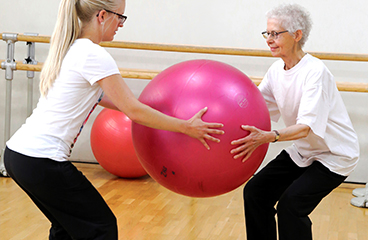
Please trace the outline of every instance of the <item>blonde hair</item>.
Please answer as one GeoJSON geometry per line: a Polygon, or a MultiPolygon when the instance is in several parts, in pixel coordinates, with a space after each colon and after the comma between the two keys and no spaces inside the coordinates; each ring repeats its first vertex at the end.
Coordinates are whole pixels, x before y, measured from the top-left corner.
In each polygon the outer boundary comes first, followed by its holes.
{"type": "Polygon", "coordinates": [[[103,9],[112,11],[118,8],[119,1],[115,0],[61,0],[56,24],[51,39],[49,53],[41,71],[39,88],[42,96],[46,96],[59,74],[63,60],[70,47],[81,34],[82,24],[88,23],[95,16],[98,11],[103,9]]]}

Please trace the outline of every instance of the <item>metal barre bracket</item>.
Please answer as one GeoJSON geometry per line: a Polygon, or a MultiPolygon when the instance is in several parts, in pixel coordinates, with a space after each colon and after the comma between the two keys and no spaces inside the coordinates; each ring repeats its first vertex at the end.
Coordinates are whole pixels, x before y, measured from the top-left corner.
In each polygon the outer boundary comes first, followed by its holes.
{"type": "MultiPolygon", "coordinates": [[[[28,85],[27,104],[27,116],[30,116],[33,110],[33,80],[35,75],[34,71],[27,71],[28,85]]],[[[28,55],[23,62],[25,64],[30,64],[35,65],[38,63],[35,59],[35,42],[26,42],[26,44],[28,47],[28,55]]],[[[36,33],[26,33],[23,35],[28,36],[38,36],[38,34],[36,33]]]]}
{"type": "Polygon", "coordinates": [[[18,34],[16,33],[3,33],[2,36],[3,40],[7,43],[7,58],[5,62],[2,62],[1,67],[3,69],[5,69],[5,78],[10,81],[13,80],[13,71],[16,70],[16,63],[14,58],[15,44],[18,38],[18,34]]]}
{"type": "MultiPolygon", "coordinates": [[[[26,42],[26,44],[28,47],[28,55],[23,62],[25,64],[31,64],[36,65],[38,63],[35,59],[35,42],[26,42]]],[[[36,33],[26,33],[23,35],[30,36],[38,36],[38,34],[36,33]]],[[[34,74],[34,71],[27,71],[27,75],[29,77],[28,73],[32,73],[34,74]]],[[[31,76],[31,77],[35,77],[33,76],[35,75],[31,76]]]]}

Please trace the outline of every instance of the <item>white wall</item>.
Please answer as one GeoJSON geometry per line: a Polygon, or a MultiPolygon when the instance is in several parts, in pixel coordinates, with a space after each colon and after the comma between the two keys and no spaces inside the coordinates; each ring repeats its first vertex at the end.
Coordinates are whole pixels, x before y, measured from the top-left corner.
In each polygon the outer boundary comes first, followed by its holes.
{"type": "MultiPolygon", "coordinates": [[[[128,1],[126,11],[128,18],[124,28],[120,30],[116,36],[115,40],[196,45],[268,49],[266,44],[260,33],[266,28],[265,14],[267,10],[282,2],[293,2],[301,4],[310,11],[314,23],[310,38],[305,47],[306,51],[338,52],[349,53],[367,53],[366,45],[368,37],[366,29],[368,22],[368,5],[365,0],[356,0],[348,3],[342,0],[306,1],[297,0],[293,1],[269,0],[258,1],[254,0],[231,0],[227,1],[211,0],[158,0],[154,1],[144,0],[128,1]]],[[[267,58],[160,52],[150,51],[115,49],[107,49],[116,60],[119,67],[158,70],[162,70],[173,64],[186,60],[198,58],[214,59],[228,63],[238,68],[248,75],[253,76],[263,76],[275,58],[267,58]]],[[[59,1],[53,0],[15,0],[11,1],[1,0],[0,32],[11,32],[20,33],[31,32],[43,35],[51,35],[56,19],[59,1]]],[[[359,138],[361,150],[361,160],[355,172],[349,177],[348,181],[359,182],[368,182],[368,123],[368,107],[364,104],[368,102],[368,93],[353,93],[341,92],[359,138]]],[[[26,101],[27,81],[25,72],[18,71],[14,73],[11,134],[13,134],[26,119],[26,101]]],[[[324,61],[334,75],[337,81],[368,82],[368,62],[361,62],[324,61]]],[[[89,145],[89,130],[100,108],[92,116],[77,143],[72,156],[72,160],[95,161],[89,145]]],[[[0,76],[0,144],[4,141],[5,83],[5,78],[0,76]]],[[[137,97],[148,81],[126,79],[137,97]]],[[[45,60],[48,49],[48,44],[36,44],[36,59],[41,62],[45,60]]],[[[291,143],[271,144],[265,163],[269,161],[284,147],[291,143]]],[[[19,41],[16,45],[16,60],[23,60],[27,53],[25,43],[19,41]]],[[[38,73],[36,73],[34,92],[34,107],[38,98],[38,73]]],[[[0,42],[0,59],[5,59],[6,55],[5,42],[0,42]]],[[[282,128],[282,123],[273,124],[273,128],[282,128]]],[[[5,72],[1,71],[4,76],[5,72]]]]}

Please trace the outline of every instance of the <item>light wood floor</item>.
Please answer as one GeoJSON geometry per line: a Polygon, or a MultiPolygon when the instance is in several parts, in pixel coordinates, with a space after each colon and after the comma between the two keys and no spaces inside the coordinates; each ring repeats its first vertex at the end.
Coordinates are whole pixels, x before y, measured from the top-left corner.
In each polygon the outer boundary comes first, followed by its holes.
{"type": "MultiPolygon", "coordinates": [[[[118,221],[120,239],[179,240],[205,239],[228,240],[245,239],[245,233],[242,203],[242,187],[224,195],[212,198],[199,199],[182,196],[165,189],[148,177],[134,180],[128,180],[115,177],[96,164],[85,164],[77,163],[76,166],[85,174],[101,193],[117,217],[118,221]]],[[[365,186],[354,184],[343,184],[324,199],[312,214],[314,240],[368,240],[368,209],[357,208],[350,205],[351,191],[355,188],[365,186]]],[[[10,178],[0,178],[0,239],[4,240],[41,239],[48,239],[49,222],[10,178]]]]}

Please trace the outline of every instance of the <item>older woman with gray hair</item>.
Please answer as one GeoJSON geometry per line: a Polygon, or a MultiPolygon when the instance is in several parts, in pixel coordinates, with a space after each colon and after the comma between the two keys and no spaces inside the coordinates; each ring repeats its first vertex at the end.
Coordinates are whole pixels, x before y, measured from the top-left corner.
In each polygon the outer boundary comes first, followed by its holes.
{"type": "Polygon", "coordinates": [[[234,158],[246,161],[256,148],[265,143],[285,141],[293,141],[292,145],[281,151],[279,155],[251,178],[244,188],[244,204],[247,236],[247,240],[277,240],[277,234],[275,216],[277,213],[279,240],[297,240],[312,239],[312,225],[309,215],[324,197],[341,184],[356,166],[359,156],[359,149],[358,140],[347,112],[332,75],[322,61],[304,52],[302,48],[308,38],[312,23],[309,13],[299,5],[293,4],[288,4],[276,7],[267,13],[267,29],[262,33],[270,49],[273,56],[281,58],[270,67],[259,87],[266,101],[272,120],[277,122],[281,116],[287,127],[278,130],[266,131],[250,126],[241,126],[248,133],[246,137],[233,141],[232,145],[237,145],[232,151],[234,158]]]}

